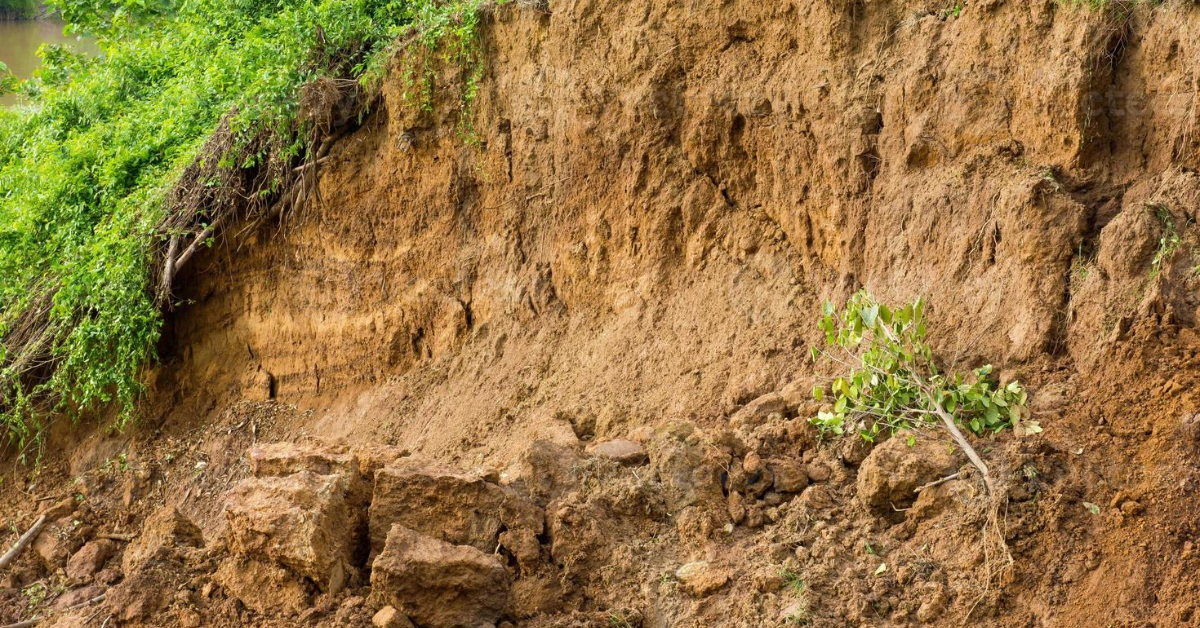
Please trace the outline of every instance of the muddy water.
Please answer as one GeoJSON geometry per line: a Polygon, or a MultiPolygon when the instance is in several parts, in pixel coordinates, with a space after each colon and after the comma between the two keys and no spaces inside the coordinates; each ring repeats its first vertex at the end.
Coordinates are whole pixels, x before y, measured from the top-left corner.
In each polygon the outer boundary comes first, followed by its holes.
{"type": "MultiPolygon", "coordinates": [[[[16,76],[23,79],[29,78],[41,63],[36,51],[44,43],[64,44],[85,52],[96,52],[96,47],[92,41],[63,34],[63,22],[47,19],[41,20],[0,21],[0,61],[7,65],[16,76]]],[[[0,96],[0,107],[17,103],[17,97],[13,95],[0,96]]]]}

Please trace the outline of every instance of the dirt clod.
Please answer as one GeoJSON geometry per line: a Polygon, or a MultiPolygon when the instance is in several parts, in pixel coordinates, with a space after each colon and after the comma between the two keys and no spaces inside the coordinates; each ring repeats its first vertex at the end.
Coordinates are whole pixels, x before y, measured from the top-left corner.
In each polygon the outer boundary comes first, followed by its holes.
{"type": "Polygon", "coordinates": [[[419,626],[431,628],[475,628],[484,623],[496,623],[507,603],[510,584],[509,575],[496,558],[467,545],[454,545],[414,531],[396,523],[388,535],[385,547],[373,563],[371,579],[373,603],[393,606],[419,626]]]}
{"type": "Polygon", "coordinates": [[[322,590],[337,593],[357,574],[352,566],[353,530],[346,500],[347,488],[345,478],[335,475],[318,475],[306,470],[286,476],[251,478],[245,480],[228,493],[226,511],[230,549],[234,554],[275,562],[316,583],[322,590]]]}
{"type": "Polygon", "coordinates": [[[382,608],[372,617],[372,625],[376,628],[412,628],[413,624],[407,617],[403,615],[394,607],[389,605],[382,608]]]}
{"type": "Polygon", "coordinates": [[[891,516],[897,509],[909,507],[917,497],[915,490],[924,485],[947,476],[955,471],[960,463],[946,444],[930,438],[916,438],[913,445],[909,446],[905,433],[900,433],[878,446],[863,460],[857,479],[858,498],[863,505],[877,514],[891,516]]]}
{"type": "Polygon", "coordinates": [[[589,448],[588,452],[595,456],[613,461],[626,466],[637,466],[647,463],[649,459],[643,446],[637,442],[621,439],[616,439],[599,443],[589,448]]]}
{"type": "Polygon", "coordinates": [[[369,518],[371,549],[376,554],[383,549],[384,541],[395,523],[456,545],[470,545],[482,551],[494,551],[501,529],[525,529],[540,535],[544,525],[544,515],[540,509],[514,492],[473,475],[463,473],[445,466],[413,460],[403,460],[377,471],[369,518]]]}

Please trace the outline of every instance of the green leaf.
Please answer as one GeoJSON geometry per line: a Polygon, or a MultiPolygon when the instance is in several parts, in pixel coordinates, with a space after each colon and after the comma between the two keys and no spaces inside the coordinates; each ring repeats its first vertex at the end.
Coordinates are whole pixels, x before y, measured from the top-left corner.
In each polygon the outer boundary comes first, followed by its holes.
{"type": "Polygon", "coordinates": [[[875,328],[879,310],[878,306],[873,305],[862,309],[860,315],[862,323],[866,328],[875,328]]]}
{"type": "Polygon", "coordinates": [[[813,398],[817,401],[821,401],[824,396],[824,389],[819,385],[815,385],[812,390],[813,398]]]}

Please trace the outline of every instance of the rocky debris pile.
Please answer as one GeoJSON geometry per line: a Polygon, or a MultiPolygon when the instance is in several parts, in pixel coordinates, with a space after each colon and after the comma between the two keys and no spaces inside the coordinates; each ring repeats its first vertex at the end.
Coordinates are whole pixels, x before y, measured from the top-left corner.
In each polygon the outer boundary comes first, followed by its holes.
{"type": "Polygon", "coordinates": [[[139,535],[130,542],[121,559],[123,581],[109,593],[105,603],[115,619],[124,622],[149,619],[169,605],[172,600],[171,595],[192,579],[193,573],[207,562],[203,536],[199,528],[173,506],[167,506],[155,512],[145,520],[139,535]]]}
{"type": "MultiPolygon", "coordinates": [[[[683,421],[619,439],[557,437],[530,443],[514,464],[500,472],[477,474],[409,456],[405,450],[277,443],[254,446],[248,453],[250,474],[225,494],[222,532],[207,545],[199,527],[173,507],[160,509],[143,522],[141,533],[124,545],[76,524],[84,512],[56,512],[57,533],[38,538],[36,555],[65,573],[74,587],[56,603],[61,610],[107,593],[104,603],[118,625],[150,625],[164,613],[190,628],[217,612],[235,624],[273,617],[319,626],[372,625],[382,628],[501,628],[570,625],[636,625],[652,609],[629,597],[626,583],[640,583],[646,595],[675,604],[730,604],[753,597],[768,615],[794,615],[808,603],[787,589],[796,580],[871,582],[872,588],[858,592],[877,606],[890,589],[876,576],[885,546],[875,546],[879,525],[893,527],[896,539],[912,534],[912,526],[895,526],[898,522],[937,515],[967,483],[945,480],[961,464],[948,447],[926,439],[893,438],[873,447],[858,441],[823,444],[803,416],[809,409],[782,390],[751,400],[733,412],[727,425],[707,432],[683,421]],[[844,559],[850,541],[872,549],[866,560],[844,559]],[[746,561],[773,567],[747,578],[740,572],[746,561]]],[[[922,618],[937,616],[946,606],[942,589],[923,583],[942,603],[912,605],[904,597],[886,602],[922,618]]]]}
{"type": "Polygon", "coordinates": [[[544,517],[542,510],[512,490],[442,465],[410,458],[403,451],[378,448],[365,451],[277,444],[257,447],[249,453],[253,475],[228,492],[226,510],[228,556],[217,571],[216,580],[237,599],[260,613],[298,614],[312,606],[315,595],[335,593],[370,582],[372,603],[384,614],[375,616],[376,624],[404,627],[409,621],[426,628],[475,628],[497,621],[508,605],[510,582],[509,557],[519,566],[531,567],[540,559],[544,517]]]}

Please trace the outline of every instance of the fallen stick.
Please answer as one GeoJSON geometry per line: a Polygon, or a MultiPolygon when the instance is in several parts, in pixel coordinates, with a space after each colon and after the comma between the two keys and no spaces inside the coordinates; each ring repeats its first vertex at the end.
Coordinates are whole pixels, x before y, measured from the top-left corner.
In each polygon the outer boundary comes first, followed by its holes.
{"type": "Polygon", "coordinates": [[[17,541],[3,556],[0,556],[0,569],[4,569],[19,556],[22,551],[40,532],[47,522],[47,516],[43,513],[35,522],[17,541]]]}
{"type": "MultiPolygon", "coordinates": [[[[31,628],[39,624],[45,617],[39,616],[30,619],[0,627],[1,628],[31,628]]],[[[106,594],[101,594],[91,599],[68,607],[62,610],[67,612],[102,602],[106,598],[106,594]]]]}
{"type": "Polygon", "coordinates": [[[951,480],[957,479],[960,475],[960,472],[955,473],[935,481],[930,482],[919,487],[914,490],[914,493],[919,493],[925,490],[942,484],[951,480]]]}
{"type": "Polygon", "coordinates": [[[123,542],[131,542],[135,536],[134,534],[126,534],[110,533],[108,534],[104,534],[98,535],[98,538],[108,540],[123,542]]]}

